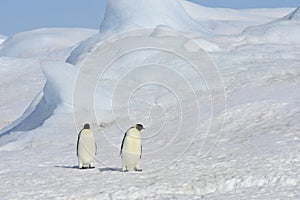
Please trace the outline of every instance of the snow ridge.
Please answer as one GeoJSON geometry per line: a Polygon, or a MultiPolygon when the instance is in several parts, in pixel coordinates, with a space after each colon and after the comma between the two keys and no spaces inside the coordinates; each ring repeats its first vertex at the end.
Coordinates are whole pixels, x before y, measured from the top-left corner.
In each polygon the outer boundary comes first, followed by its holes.
{"type": "Polygon", "coordinates": [[[289,14],[283,17],[262,25],[256,26],[247,27],[239,36],[244,39],[242,43],[265,43],[288,44],[295,44],[300,43],[300,35],[298,34],[300,31],[300,8],[298,7],[293,11],[289,14]]]}
{"type": "Polygon", "coordinates": [[[300,21],[300,7],[297,7],[295,10],[286,16],[281,19],[283,20],[298,21],[300,21]]]}
{"type": "Polygon", "coordinates": [[[6,40],[7,37],[0,34],[0,46],[1,44],[2,43],[6,40]]]}
{"type": "Polygon", "coordinates": [[[53,28],[42,28],[34,30],[18,33],[10,37],[3,42],[0,46],[0,56],[10,57],[25,58],[29,58],[29,57],[46,55],[52,52],[65,49],[73,46],[79,42],[97,33],[97,31],[92,29],[53,28]]]}
{"type": "Polygon", "coordinates": [[[129,1],[125,0],[107,0],[107,6],[105,16],[100,28],[101,33],[113,32],[117,32],[129,30],[137,28],[149,27],[154,28],[160,25],[168,26],[178,31],[187,32],[191,31],[195,31],[201,33],[209,33],[208,29],[204,28],[190,17],[186,11],[182,6],[179,0],[132,0],[129,1]]]}

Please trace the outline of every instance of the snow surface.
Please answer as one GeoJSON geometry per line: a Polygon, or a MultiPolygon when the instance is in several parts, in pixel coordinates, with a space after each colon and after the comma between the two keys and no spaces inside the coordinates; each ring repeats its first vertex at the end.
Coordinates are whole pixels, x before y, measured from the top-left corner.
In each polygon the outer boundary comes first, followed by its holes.
{"type": "Polygon", "coordinates": [[[287,15],[281,18],[275,20],[269,23],[258,26],[250,27],[246,28],[241,35],[245,38],[242,40],[247,40],[247,43],[278,43],[289,44],[300,43],[300,35],[298,34],[300,31],[300,7],[299,7],[287,15]]]}
{"type": "Polygon", "coordinates": [[[6,40],[6,36],[0,35],[0,44],[6,40]]]}
{"type": "Polygon", "coordinates": [[[0,124],[0,159],[1,199],[285,199],[300,199],[300,181],[300,96],[299,92],[300,80],[300,46],[297,34],[299,23],[298,15],[299,9],[266,9],[261,14],[261,9],[239,10],[208,8],[187,2],[175,1],[136,1],[132,2],[109,0],[107,12],[99,34],[95,35],[93,30],[77,29],[76,33],[62,29],[50,29],[40,29],[18,34],[18,38],[11,37],[1,45],[0,66],[0,105],[1,109],[0,124]],[[122,41],[124,30],[151,26],[154,30],[143,32],[154,43],[159,42],[177,51],[200,52],[188,38],[192,38],[205,50],[209,49],[209,54],[192,54],[191,60],[204,59],[206,55],[212,58],[205,61],[216,67],[222,79],[212,75],[213,69],[201,71],[205,76],[199,76],[191,64],[169,52],[158,49],[139,49],[119,57],[107,67],[104,51],[108,57],[138,45],[142,36],[140,31],[133,32],[117,47],[113,41],[122,41]],[[143,154],[141,162],[142,172],[122,173],[119,148],[125,131],[136,122],[142,122],[147,128],[142,134],[143,154]],[[90,122],[98,145],[95,170],[79,170],[75,151],[78,131],[85,122],[90,122]],[[222,105],[222,91],[206,87],[210,80],[214,83],[222,81],[226,98],[226,110],[222,111],[222,106],[211,107],[211,103],[222,105]],[[43,42],[45,38],[52,38],[51,43],[43,42]],[[97,79],[99,71],[105,72],[97,79]],[[39,46],[31,41],[40,41],[39,46]],[[293,36],[294,42],[288,40],[293,36]]]}
{"type": "Polygon", "coordinates": [[[188,1],[182,1],[181,3],[192,18],[199,22],[199,24],[205,25],[207,27],[212,31],[218,34],[224,34],[226,35],[237,34],[241,32],[249,26],[259,25],[270,22],[272,20],[276,19],[285,15],[292,11],[292,8],[280,9],[259,9],[251,10],[253,9],[245,10],[236,10],[225,8],[211,8],[198,5],[188,1]]]}
{"type": "Polygon", "coordinates": [[[71,47],[80,41],[89,37],[93,35],[97,34],[97,30],[88,29],[64,28],[54,28],[50,29],[43,28],[30,31],[22,32],[9,37],[7,40],[0,45],[0,56],[7,57],[11,57],[24,58],[36,56],[46,55],[52,52],[57,51],[71,47]]]}
{"type": "Polygon", "coordinates": [[[159,25],[163,25],[171,27],[171,28],[185,32],[193,31],[202,32],[207,32],[207,30],[191,18],[182,6],[179,0],[163,0],[165,1],[155,0],[150,1],[148,0],[133,0],[129,1],[123,0],[109,0],[107,4],[105,16],[100,28],[100,32],[104,34],[107,32],[117,32],[126,31],[142,27],[155,27],[159,25]]]}
{"type": "Polygon", "coordinates": [[[25,112],[25,111],[38,95],[43,88],[46,80],[42,72],[39,60],[35,59],[26,59],[12,58],[0,57],[0,61],[1,65],[0,71],[1,77],[0,81],[1,89],[1,93],[3,96],[0,100],[1,109],[0,124],[1,129],[10,124],[14,121],[25,112]]]}

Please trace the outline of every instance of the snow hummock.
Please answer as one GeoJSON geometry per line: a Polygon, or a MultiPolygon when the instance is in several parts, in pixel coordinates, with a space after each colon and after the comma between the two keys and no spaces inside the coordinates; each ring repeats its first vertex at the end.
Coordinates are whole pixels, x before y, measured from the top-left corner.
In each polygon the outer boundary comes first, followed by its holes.
{"type": "Polygon", "coordinates": [[[146,28],[158,28],[165,27],[186,34],[188,34],[197,41],[202,48],[208,51],[217,51],[221,49],[214,42],[202,39],[200,36],[211,33],[210,29],[197,22],[183,6],[181,0],[166,0],[162,1],[158,0],[133,0],[129,1],[123,0],[111,0],[107,2],[106,13],[100,27],[100,34],[91,37],[79,44],[71,53],[67,60],[67,62],[73,65],[79,65],[83,62],[85,57],[95,48],[103,42],[106,38],[116,36],[121,33],[146,28]]]}
{"type": "Polygon", "coordinates": [[[281,8],[277,9],[257,9],[237,10],[226,8],[212,8],[206,7],[187,1],[181,1],[182,5],[186,10],[189,15],[200,24],[201,24],[210,29],[214,33],[225,35],[237,34],[242,32],[246,28],[250,26],[254,26],[264,24],[281,17],[292,11],[289,7],[288,9],[281,8]]]}
{"type": "Polygon", "coordinates": [[[8,58],[0,57],[0,77],[1,92],[4,96],[4,98],[0,98],[1,115],[0,118],[0,130],[12,123],[21,116],[43,89],[46,80],[42,72],[39,60],[34,59],[30,59],[8,58]]]}
{"type": "Polygon", "coordinates": [[[107,4],[105,16],[100,28],[101,33],[126,31],[138,28],[153,28],[161,25],[168,26],[173,29],[183,32],[187,32],[196,31],[200,33],[205,33],[210,32],[200,24],[193,20],[188,14],[182,6],[179,0],[132,0],[129,1],[125,0],[108,0],[107,4]]]}
{"type": "Polygon", "coordinates": [[[287,44],[291,44],[300,43],[300,35],[298,34],[300,31],[300,8],[298,7],[293,11],[289,14],[281,18],[274,20],[269,23],[257,26],[249,27],[245,29],[241,35],[241,36],[245,38],[242,40],[252,43],[268,43],[287,44]]]}
{"type": "Polygon", "coordinates": [[[52,52],[57,51],[68,48],[73,46],[79,42],[97,33],[97,31],[92,29],[87,29],[65,28],[54,28],[50,29],[43,28],[39,29],[18,33],[10,37],[4,42],[0,45],[0,56],[10,57],[25,58],[29,57],[46,55],[52,52]]]}
{"type": "Polygon", "coordinates": [[[297,7],[294,11],[282,18],[277,21],[286,20],[295,21],[299,22],[300,20],[300,7],[297,7]]]}
{"type": "Polygon", "coordinates": [[[4,42],[7,38],[6,36],[0,35],[0,44],[4,42]]]}
{"type": "MultiPolygon", "coordinates": [[[[224,23],[230,21],[238,21],[236,20],[245,21],[250,21],[265,20],[266,17],[264,17],[260,16],[256,14],[251,14],[242,10],[236,10],[228,8],[213,8],[201,6],[189,1],[181,1],[182,4],[187,11],[189,15],[190,15],[194,18],[200,21],[203,20],[208,20],[223,21],[224,23]]],[[[268,17],[267,18],[271,19],[272,18],[268,17]]]]}

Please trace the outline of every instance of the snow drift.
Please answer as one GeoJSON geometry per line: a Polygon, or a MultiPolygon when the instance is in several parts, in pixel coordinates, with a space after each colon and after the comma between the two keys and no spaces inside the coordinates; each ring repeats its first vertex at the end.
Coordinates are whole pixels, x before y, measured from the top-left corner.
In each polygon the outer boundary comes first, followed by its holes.
{"type": "Polygon", "coordinates": [[[187,1],[181,1],[182,5],[186,9],[188,14],[195,19],[200,21],[211,20],[227,22],[230,21],[238,21],[236,20],[243,21],[264,21],[267,19],[265,18],[271,19],[273,19],[269,17],[265,17],[255,14],[248,13],[243,11],[244,10],[237,10],[226,8],[214,8],[206,7],[187,1]]]}
{"type": "Polygon", "coordinates": [[[243,39],[242,43],[259,43],[257,44],[266,43],[287,44],[291,44],[300,43],[300,35],[297,33],[300,33],[300,6],[294,10],[294,11],[287,15],[281,18],[272,21],[272,22],[265,24],[246,28],[240,35],[243,39]]]}
{"type": "MultiPolygon", "coordinates": [[[[24,72],[23,70],[24,75],[23,79],[26,80],[26,77],[31,77],[30,81],[34,80],[38,81],[39,76],[41,76],[41,67],[44,75],[42,79],[46,78],[46,84],[45,81],[38,83],[37,81],[36,85],[40,86],[39,90],[32,90],[36,88],[31,88],[30,93],[37,95],[33,98],[31,103],[27,105],[23,105],[26,110],[22,113],[18,113],[10,124],[1,130],[0,131],[0,136],[7,135],[14,132],[23,132],[33,130],[43,125],[44,122],[53,115],[55,110],[63,107],[64,112],[71,112],[72,108],[72,100],[73,84],[76,77],[76,71],[73,67],[62,62],[42,62],[42,65],[39,63],[34,66],[35,67],[29,66],[27,70],[23,65],[24,72]],[[37,78],[30,74],[34,69],[36,74],[34,74],[37,78]],[[37,67],[39,71],[36,69],[37,67]]],[[[14,87],[15,90],[20,90],[14,86],[14,87]]],[[[28,89],[23,92],[28,92],[28,89]]],[[[20,73],[15,71],[17,73],[21,75],[20,73]]],[[[25,81],[21,82],[25,84],[25,81]]],[[[31,85],[28,82],[27,85],[31,85]]],[[[18,92],[19,95],[22,92],[18,92]]]]}
{"type": "Polygon", "coordinates": [[[0,57],[0,78],[1,94],[4,95],[0,100],[1,113],[0,120],[0,129],[12,124],[15,120],[19,118],[32,103],[37,96],[43,88],[46,80],[42,72],[39,60],[35,59],[30,59],[8,58],[0,57]]]}
{"type": "Polygon", "coordinates": [[[47,28],[43,29],[39,29],[18,33],[10,37],[0,45],[0,56],[10,57],[25,58],[36,56],[40,56],[48,54],[52,52],[62,50],[73,46],[79,42],[97,33],[97,30],[87,29],[81,29],[59,28],[47,28]]]}
{"type": "Polygon", "coordinates": [[[106,13],[100,27],[100,34],[90,38],[80,43],[71,53],[67,60],[68,63],[75,65],[80,65],[86,56],[106,39],[109,37],[116,36],[121,33],[138,29],[147,28],[166,27],[182,33],[192,33],[193,36],[204,49],[210,51],[219,50],[218,46],[212,42],[198,38],[202,35],[210,33],[209,29],[203,26],[192,18],[186,11],[179,0],[166,0],[162,1],[158,0],[133,0],[129,1],[123,0],[111,0],[107,2],[106,13]]]}
{"type": "Polygon", "coordinates": [[[195,21],[190,17],[182,6],[179,0],[166,0],[162,1],[158,0],[133,0],[129,1],[123,0],[111,0],[107,2],[107,6],[105,16],[100,28],[100,32],[104,34],[110,32],[115,33],[119,32],[133,29],[138,28],[153,28],[160,25],[164,25],[179,31],[184,32],[189,32],[208,33],[208,30],[203,27],[195,21]]]}
{"type": "Polygon", "coordinates": [[[225,35],[238,34],[242,32],[246,28],[250,26],[255,26],[267,23],[278,18],[283,16],[287,13],[291,12],[292,9],[267,9],[241,10],[237,10],[226,8],[212,8],[206,7],[187,1],[181,1],[182,5],[186,10],[189,15],[200,24],[205,27],[212,31],[213,33],[218,34],[225,35]],[[257,10],[261,10],[258,13],[257,10]]]}
{"type": "Polygon", "coordinates": [[[5,41],[7,37],[2,35],[0,35],[0,44],[4,42],[5,41]]]}
{"type": "Polygon", "coordinates": [[[73,46],[80,41],[98,32],[96,30],[84,29],[46,28],[20,33],[10,37],[0,45],[0,74],[3,78],[1,80],[1,93],[5,93],[10,97],[1,99],[0,104],[5,105],[10,100],[10,106],[5,106],[3,112],[5,118],[0,118],[0,135],[5,135],[12,132],[29,131],[41,126],[47,119],[53,115],[55,109],[61,105],[66,111],[70,110],[71,100],[65,98],[66,95],[71,99],[72,85],[67,86],[66,90],[64,86],[66,79],[71,76],[68,81],[69,85],[76,78],[76,70],[69,66],[65,67],[65,58],[71,51],[73,46]],[[45,58],[48,60],[59,61],[52,64],[45,62],[45,58]],[[24,57],[22,58],[12,58],[14,57],[24,57]]]}

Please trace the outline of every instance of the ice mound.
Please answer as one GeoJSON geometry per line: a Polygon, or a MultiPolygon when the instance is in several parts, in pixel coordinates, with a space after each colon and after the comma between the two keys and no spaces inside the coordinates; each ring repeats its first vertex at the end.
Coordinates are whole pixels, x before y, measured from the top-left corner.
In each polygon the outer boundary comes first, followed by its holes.
{"type": "Polygon", "coordinates": [[[281,18],[272,21],[272,22],[265,24],[246,28],[241,34],[241,37],[243,37],[243,43],[259,43],[257,44],[264,43],[287,44],[291,44],[300,43],[300,9],[298,6],[294,11],[287,15],[281,18]]]}
{"type": "Polygon", "coordinates": [[[196,31],[197,32],[207,33],[209,31],[203,27],[191,18],[178,0],[129,0],[131,1],[123,0],[107,0],[107,6],[105,16],[100,28],[100,33],[108,33],[112,32],[114,33],[122,31],[131,30],[136,28],[151,27],[155,27],[161,25],[168,26],[176,30],[184,32],[196,31]]]}
{"type": "Polygon", "coordinates": [[[82,42],[73,50],[67,60],[68,63],[75,65],[80,65],[86,56],[91,52],[108,37],[113,37],[125,32],[143,28],[154,28],[164,27],[185,33],[192,33],[193,37],[202,45],[204,49],[210,51],[219,50],[219,47],[214,43],[202,40],[198,37],[202,35],[210,32],[208,28],[204,28],[201,24],[195,21],[187,12],[179,0],[166,0],[162,1],[156,0],[133,0],[129,1],[121,0],[108,0],[105,16],[100,28],[100,34],[93,36],[82,42]]]}
{"type": "Polygon", "coordinates": [[[57,50],[61,50],[66,48],[71,47],[81,41],[97,33],[97,30],[89,29],[81,29],[59,28],[46,28],[40,29],[18,33],[10,37],[6,40],[0,45],[0,56],[9,57],[26,58],[35,56],[39,56],[48,54],[57,50]]]}
{"type": "Polygon", "coordinates": [[[4,42],[6,40],[6,36],[0,35],[0,44],[4,42]]]}
{"type": "Polygon", "coordinates": [[[300,19],[300,7],[297,7],[294,11],[282,18],[280,19],[284,21],[285,20],[294,21],[298,21],[299,23],[300,19]]]}
{"type": "MultiPolygon", "coordinates": [[[[19,118],[30,105],[43,88],[46,81],[43,74],[38,60],[34,59],[27,59],[0,57],[0,76],[1,94],[3,94],[5,98],[0,98],[1,115],[0,118],[0,130],[14,121],[19,118]]],[[[1,136],[1,130],[0,133],[1,136]]]]}

